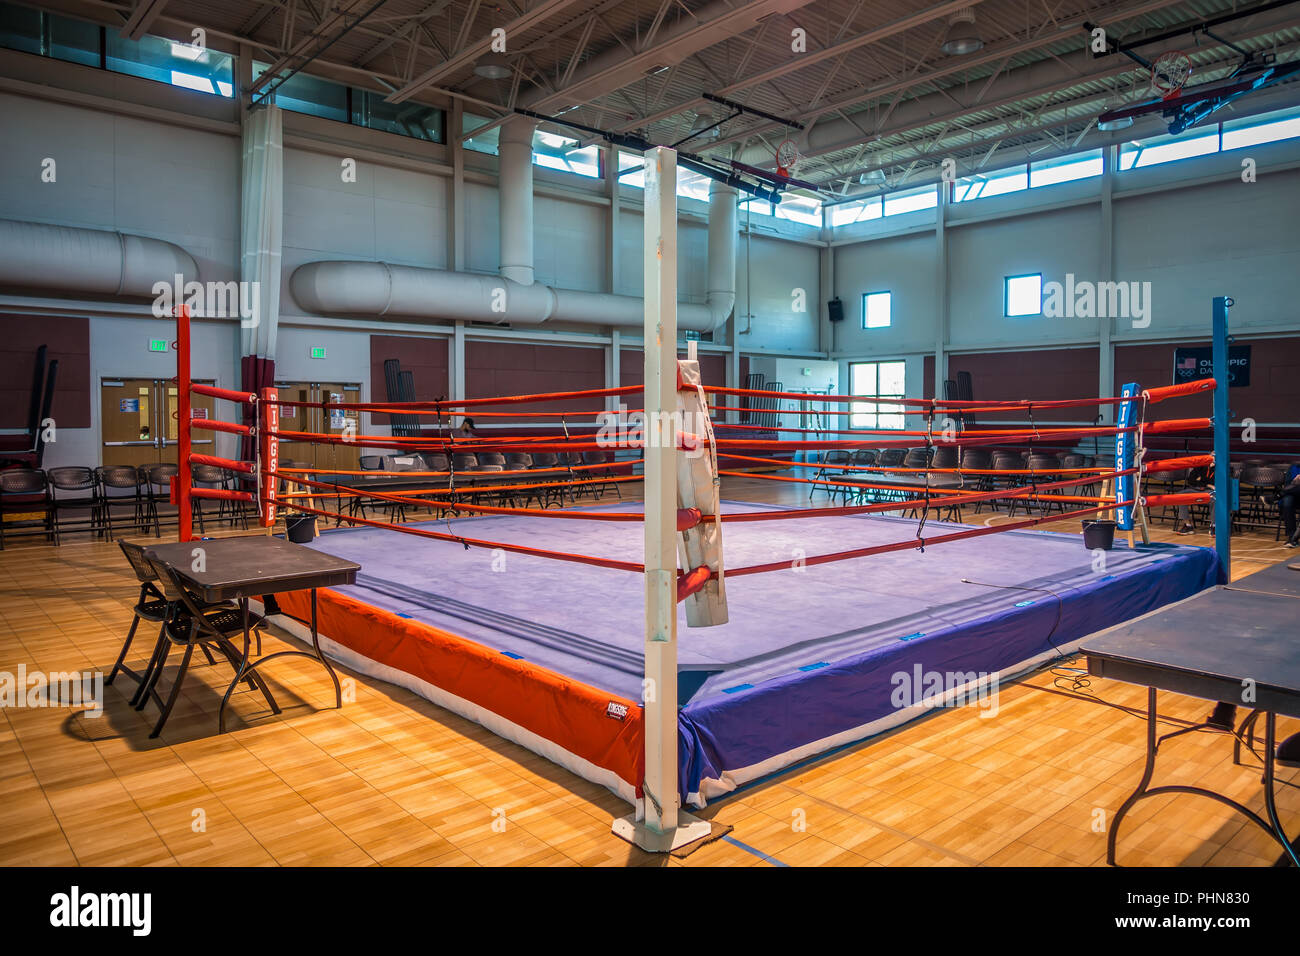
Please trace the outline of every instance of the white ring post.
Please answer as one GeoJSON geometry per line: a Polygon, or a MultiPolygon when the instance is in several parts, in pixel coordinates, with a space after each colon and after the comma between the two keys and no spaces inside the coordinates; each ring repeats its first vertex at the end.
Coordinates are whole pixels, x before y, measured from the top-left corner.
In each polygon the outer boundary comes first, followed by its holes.
{"type": "Polygon", "coordinates": [[[676,152],[658,146],[645,153],[644,234],[645,321],[644,330],[644,443],[645,682],[643,694],[643,730],[645,749],[642,813],[614,820],[612,832],[650,852],[666,852],[709,835],[710,824],[682,811],[679,806],[677,704],[677,403],[677,261],[676,152]]]}

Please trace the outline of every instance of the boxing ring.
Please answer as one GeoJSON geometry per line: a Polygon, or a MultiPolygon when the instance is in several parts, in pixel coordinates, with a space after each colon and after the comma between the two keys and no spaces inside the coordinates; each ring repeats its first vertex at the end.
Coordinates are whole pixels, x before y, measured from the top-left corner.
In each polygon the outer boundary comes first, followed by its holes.
{"type": "MultiPolygon", "coordinates": [[[[1146,408],[1167,398],[1216,389],[1215,379],[1155,388],[1127,385],[1120,396],[1046,401],[953,401],[819,395],[843,417],[830,438],[717,438],[714,420],[744,436],[738,417],[749,398],[803,399],[805,395],[706,385],[692,344],[679,358],[675,317],[675,161],[670,150],[647,153],[645,386],[406,403],[318,403],[329,412],[400,414],[425,422],[417,436],[312,434],[281,427],[282,401],[273,387],[251,395],[190,382],[188,311],[177,312],[180,472],[173,486],[182,540],[191,539],[190,502],[194,497],[225,497],[254,504],[267,534],[285,511],[336,522],[310,545],[363,566],[354,586],[319,593],[320,632],[325,653],[356,671],[411,690],[613,791],[637,808],[615,831],[649,849],[671,849],[709,832],[684,811],[800,761],[899,725],[937,707],[990,700],[998,682],[1071,652],[1085,636],[1208,588],[1226,574],[1222,557],[1209,549],[1150,544],[1090,553],[1075,535],[1044,532],[1038,525],[1113,514],[1124,529],[1150,505],[1221,504],[1211,492],[1144,495],[1145,475],[1213,465],[1216,454],[1147,461],[1143,435],[1205,431],[1227,417],[1147,422],[1146,408]],[[720,499],[721,480],[738,474],[757,481],[850,487],[863,503],[793,509],[720,499]],[[1069,444],[1113,440],[1115,463],[1038,470],[970,464],[972,450],[1069,444]],[[280,466],[279,442],[376,449],[424,462],[425,469],[384,472],[280,466]],[[848,464],[828,479],[824,463],[776,458],[777,453],[904,449],[923,451],[922,465],[848,464]],[[938,521],[943,509],[997,500],[1017,500],[1040,513],[992,527],[938,521]],[[257,451],[251,462],[192,453],[191,429],[234,433],[257,451]],[[1116,426],[1034,426],[1035,413],[1108,405],[1117,409],[1116,426]],[[904,429],[853,429],[854,409],[874,400],[911,419],[904,429]],[[246,476],[247,490],[195,489],[189,467],[202,462],[246,476]],[[191,393],[242,404],[243,423],[189,418],[191,393]],[[583,489],[636,482],[646,504],[577,502],[583,489]],[[573,429],[592,399],[643,405],[598,415],[599,431],[573,429]],[[1011,411],[1028,415],[1028,427],[980,427],[965,420],[1011,411]],[[359,500],[394,509],[391,522],[361,515],[343,504],[359,500]],[[570,507],[528,507],[541,489],[567,492],[570,507]],[[465,434],[459,427],[469,417],[495,425],[490,434],[465,434]],[[459,461],[470,458],[501,462],[468,473],[459,461]],[[428,519],[397,521],[397,509],[428,512],[428,519]],[[401,479],[400,490],[381,491],[383,477],[401,479]],[[730,470],[758,464],[771,474],[730,470]],[[611,454],[624,472],[610,476],[611,454]]],[[[307,595],[280,595],[275,622],[302,638],[307,595]]]]}
{"type": "MultiPolygon", "coordinates": [[[[787,510],[741,501],[722,502],[712,526],[725,538],[726,612],[721,623],[688,629],[679,649],[674,713],[678,791],[682,804],[696,806],[785,767],[955,703],[984,703],[999,682],[1072,652],[1085,636],[1213,586],[1223,572],[1214,550],[1158,543],[1096,554],[1081,547],[1078,535],[1038,531],[1037,524],[1146,505],[1208,502],[1208,493],[1128,497],[1136,486],[1116,480],[1213,461],[1212,455],[1141,462],[1139,432],[1204,429],[1209,419],[1100,428],[967,431],[947,441],[960,448],[998,443],[1127,436],[1134,467],[1069,469],[1013,489],[975,490],[986,470],[849,467],[843,481],[890,496],[872,504],[787,510]],[[943,522],[929,515],[945,506],[1008,498],[1068,508],[989,527],[943,522]],[[1109,497],[1077,493],[1103,480],[1116,484],[1109,497]],[[897,516],[909,506],[923,513],[917,519],[897,516]]],[[[268,531],[282,508],[337,521],[310,545],[363,566],[356,585],[319,594],[320,629],[325,653],[360,673],[407,688],[639,804],[643,798],[645,662],[640,621],[644,615],[644,510],[635,503],[586,504],[562,510],[474,503],[516,478],[525,487],[594,481],[579,469],[543,481],[507,469],[492,473],[489,485],[456,484],[456,472],[400,472],[409,484],[423,476],[431,486],[388,493],[367,489],[355,474],[280,468],[273,440],[344,441],[279,429],[279,397],[270,388],[257,398],[259,423],[252,427],[196,418],[194,428],[241,431],[259,439],[260,458],[244,470],[259,481],[256,496],[268,531]],[[325,500],[342,495],[437,511],[439,516],[400,524],[324,509],[325,500]]],[[[352,441],[382,449],[595,449],[600,438],[560,434],[528,439],[355,437],[352,441]]],[[[845,428],[834,441],[745,443],[839,447],[941,444],[929,429],[865,433],[845,428]]],[[[307,594],[280,595],[277,625],[306,638],[307,594]]],[[[359,407],[447,418],[476,409],[472,401],[359,407]]],[[[1104,400],[1135,406],[1214,387],[1210,381],[1104,400]]],[[[693,576],[684,567],[676,579],[682,604],[719,575],[693,576]]],[[[643,427],[613,429],[616,446],[634,455],[646,444],[643,427]]],[[[753,454],[732,455],[725,440],[715,440],[706,466],[726,477],[716,460],[764,461],[753,454]]],[[[570,402],[582,392],[475,400],[481,403],[570,402]]],[[[699,509],[678,508],[678,532],[707,523],[699,509]]],[[[946,403],[917,400],[907,413],[933,419],[946,403]]],[[[703,389],[719,396],[712,414],[724,414],[737,389],[703,389]]],[[[834,483],[834,479],[772,474],[765,481],[834,483]]],[[[817,464],[782,462],[793,473],[817,464]]],[[[979,406],[1005,412],[1016,403],[979,406]]]]}
{"type": "MultiPolygon", "coordinates": [[[[818,753],[873,735],[958,699],[977,704],[998,682],[1072,651],[1085,636],[1214,585],[1219,566],[1210,549],[1158,544],[1109,554],[1102,574],[1076,536],[1025,529],[879,558],[840,562],[728,580],[729,622],[684,632],[679,653],[678,761],[681,798],[695,806],[818,753]],[[944,676],[942,694],[931,694],[934,675],[944,676]],[[947,675],[969,675],[956,684],[947,675]]],[[[643,772],[640,733],[642,583],[634,576],[527,555],[500,555],[443,541],[418,541],[376,527],[325,531],[311,546],[363,565],[356,585],[320,594],[320,620],[326,653],[360,672],[407,688],[541,754],[633,802],[643,772]]],[[[917,520],[859,515],[741,524],[726,529],[727,560],[751,564],[789,555],[819,539],[883,544],[915,536],[917,520]]],[[[639,525],[565,520],[549,537],[548,546],[635,560],[641,548],[639,525]]],[[[495,515],[421,523],[512,544],[534,536],[534,518],[495,515]]],[[[281,607],[299,619],[308,613],[306,594],[279,598],[281,607]]],[[[762,505],[724,501],[723,514],[762,513],[762,505]]],[[[931,522],[935,534],[970,527],[931,522]]],[[[301,624],[283,617],[278,622],[305,637],[301,624]]]]}

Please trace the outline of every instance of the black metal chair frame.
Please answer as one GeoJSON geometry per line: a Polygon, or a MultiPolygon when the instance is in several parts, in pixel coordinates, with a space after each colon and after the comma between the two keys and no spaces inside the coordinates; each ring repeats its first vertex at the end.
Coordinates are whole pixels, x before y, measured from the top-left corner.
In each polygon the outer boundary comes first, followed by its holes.
{"type": "Polygon", "coordinates": [[[103,533],[100,502],[99,485],[94,469],[80,466],[62,466],[46,470],[49,497],[54,511],[53,517],[57,538],[60,534],[86,531],[98,535],[103,533]],[[60,514],[69,508],[90,508],[88,523],[69,527],[60,519],[60,514]],[[78,491],[90,492],[88,496],[72,497],[60,497],[59,491],[71,492],[78,491]],[[70,478],[74,472],[85,476],[76,481],[70,478]]]}
{"type": "MultiPolygon", "coordinates": [[[[170,602],[157,585],[157,575],[152,565],[145,557],[141,546],[120,539],[118,543],[141,585],[139,594],[133,610],[133,619],[117,658],[105,681],[105,685],[112,685],[118,674],[122,673],[136,682],[137,689],[130,699],[131,706],[136,707],[146,700],[146,672],[138,672],[125,663],[141,620],[159,624],[159,631],[150,660],[158,653],[158,644],[165,639],[163,625],[170,612],[170,602]]],[[[155,691],[150,695],[161,711],[163,702],[155,691]]],[[[205,646],[204,651],[210,664],[215,662],[205,646]]]]}
{"type": "Polygon", "coordinates": [[[101,512],[107,537],[112,541],[115,531],[112,508],[130,504],[133,510],[133,519],[126,527],[137,532],[143,531],[146,526],[143,499],[141,492],[141,481],[140,468],[136,466],[101,466],[94,471],[99,487],[99,491],[101,512]],[[108,484],[105,477],[109,472],[119,470],[123,473],[130,472],[133,476],[132,492],[130,496],[109,494],[109,488],[126,489],[126,485],[108,484]]]}
{"type": "MultiPolygon", "coordinates": [[[[6,534],[4,516],[9,513],[25,514],[31,512],[41,512],[43,516],[39,531],[57,546],[59,542],[55,510],[49,494],[49,483],[45,472],[40,469],[17,468],[0,471],[0,550],[4,550],[6,534]],[[13,490],[5,486],[18,483],[15,478],[29,478],[33,483],[32,488],[13,490]]],[[[30,536],[35,533],[33,522],[15,523],[11,527],[23,527],[23,536],[30,536]]]]}
{"type": "Polygon", "coordinates": [[[170,488],[168,480],[174,472],[169,471],[174,468],[178,470],[178,466],[171,463],[154,462],[141,466],[140,471],[144,493],[142,499],[145,509],[145,524],[152,524],[155,537],[161,537],[161,516],[158,506],[170,502],[170,488]]]}
{"type": "MultiPolygon", "coordinates": [[[[185,648],[182,660],[158,719],[148,737],[157,739],[178,700],[196,645],[212,660],[208,647],[219,650],[239,676],[244,658],[231,641],[232,634],[242,635],[246,625],[259,633],[264,624],[262,616],[228,604],[206,605],[191,594],[174,571],[165,565],[150,562],[168,603],[168,614],[163,624],[161,637],[146,671],[137,709],[142,709],[149,699],[158,697],[156,687],[173,645],[185,648]]],[[[282,713],[265,681],[251,669],[244,676],[245,682],[260,691],[274,714],[282,713]]]]}

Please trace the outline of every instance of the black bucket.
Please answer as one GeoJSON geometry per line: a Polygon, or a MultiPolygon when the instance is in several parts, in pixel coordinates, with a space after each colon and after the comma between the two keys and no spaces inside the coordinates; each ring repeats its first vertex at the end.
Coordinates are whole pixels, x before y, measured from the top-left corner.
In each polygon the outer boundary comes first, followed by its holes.
{"type": "Polygon", "coordinates": [[[1090,551],[1098,549],[1111,550],[1114,542],[1115,522],[1109,519],[1086,519],[1082,521],[1084,546],[1090,551]]]}
{"type": "Polygon", "coordinates": [[[301,544],[310,544],[316,536],[316,517],[312,515],[297,515],[286,517],[286,531],[287,539],[291,542],[301,544]]]}

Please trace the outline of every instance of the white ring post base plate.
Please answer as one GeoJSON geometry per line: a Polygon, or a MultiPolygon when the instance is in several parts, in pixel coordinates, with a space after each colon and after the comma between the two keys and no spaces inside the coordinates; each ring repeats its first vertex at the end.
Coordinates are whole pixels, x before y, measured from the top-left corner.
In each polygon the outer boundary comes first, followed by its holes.
{"type": "Polygon", "coordinates": [[[664,853],[672,851],[709,836],[711,832],[711,823],[679,809],[677,814],[678,826],[668,831],[654,830],[646,826],[643,820],[638,820],[636,813],[613,820],[612,833],[648,852],[664,853]]]}

